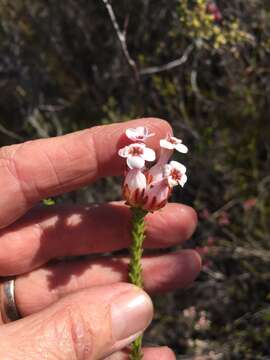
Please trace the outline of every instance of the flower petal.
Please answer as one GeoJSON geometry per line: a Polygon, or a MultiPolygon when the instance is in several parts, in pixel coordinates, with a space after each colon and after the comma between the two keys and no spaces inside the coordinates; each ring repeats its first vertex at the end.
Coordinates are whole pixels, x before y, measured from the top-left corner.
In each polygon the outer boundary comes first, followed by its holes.
{"type": "Polygon", "coordinates": [[[173,179],[170,175],[167,179],[168,184],[170,188],[172,188],[178,185],[179,183],[180,182],[174,179],[173,179]]]}
{"type": "Polygon", "coordinates": [[[126,129],[125,133],[128,138],[133,141],[137,141],[137,134],[136,129],[128,128],[130,129],[126,129]]]}
{"type": "Polygon", "coordinates": [[[179,162],[175,161],[171,161],[169,165],[170,165],[174,168],[175,168],[181,172],[181,174],[185,174],[186,172],[186,167],[182,164],[179,162]]]}
{"type": "Polygon", "coordinates": [[[164,148],[172,150],[174,149],[174,145],[167,140],[165,139],[161,139],[160,141],[160,145],[163,149],[164,148]]]}
{"type": "Polygon", "coordinates": [[[145,164],[145,160],[142,157],[138,156],[129,156],[127,159],[127,164],[130,169],[141,169],[143,168],[145,164]]]}
{"type": "Polygon", "coordinates": [[[168,140],[174,144],[178,144],[182,143],[182,140],[172,136],[169,136],[168,140]]]}
{"type": "Polygon", "coordinates": [[[132,147],[136,146],[134,147],[139,147],[143,149],[147,147],[146,146],[144,143],[136,143],[129,145],[132,147]]]}
{"type": "Polygon", "coordinates": [[[132,128],[126,129],[125,133],[128,138],[133,141],[144,141],[149,137],[154,136],[154,133],[149,133],[149,132],[148,128],[141,126],[138,127],[134,129],[132,128]]]}
{"type": "Polygon", "coordinates": [[[183,144],[180,143],[175,145],[175,149],[179,152],[183,153],[187,153],[188,152],[188,148],[183,144]]]}
{"type": "Polygon", "coordinates": [[[148,130],[147,128],[143,126],[140,126],[135,129],[138,136],[139,135],[147,136],[148,130]]]}
{"type": "Polygon", "coordinates": [[[136,128],[138,135],[142,136],[142,135],[146,138],[151,137],[155,135],[154,133],[150,133],[148,128],[146,127],[141,126],[136,128]]]}
{"type": "Polygon", "coordinates": [[[187,175],[185,174],[183,174],[179,182],[179,184],[181,187],[185,187],[184,186],[187,181],[187,175]]]}
{"type": "Polygon", "coordinates": [[[118,150],[118,154],[119,156],[124,158],[128,157],[129,151],[129,146],[126,146],[118,150]]]}
{"type": "Polygon", "coordinates": [[[144,152],[142,156],[146,161],[154,161],[156,157],[155,151],[153,149],[149,148],[146,147],[144,150],[144,152]]]}

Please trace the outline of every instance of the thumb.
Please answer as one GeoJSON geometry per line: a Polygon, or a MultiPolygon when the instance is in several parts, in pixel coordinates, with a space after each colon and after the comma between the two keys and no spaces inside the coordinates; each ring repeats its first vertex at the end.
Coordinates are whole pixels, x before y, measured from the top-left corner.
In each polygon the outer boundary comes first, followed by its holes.
{"type": "Polygon", "coordinates": [[[38,313],[0,327],[0,359],[29,359],[33,360],[43,358],[45,354],[47,360],[56,359],[69,360],[100,359],[128,345],[148,326],[152,318],[153,312],[152,302],[146,293],[133,285],[122,283],[113,285],[96,287],[71,294],[38,313]]]}

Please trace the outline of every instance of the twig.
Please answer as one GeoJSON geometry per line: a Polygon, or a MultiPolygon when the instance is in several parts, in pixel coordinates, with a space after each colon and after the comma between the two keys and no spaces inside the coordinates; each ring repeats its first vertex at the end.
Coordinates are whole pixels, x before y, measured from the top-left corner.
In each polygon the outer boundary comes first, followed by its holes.
{"type": "Polygon", "coordinates": [[[57,112],[59,112],[63,110],[68,106],[64,105],[55,105],[47,104],[49,105],[42,104],[44,105],[40,105],[39,108],[40,110],[54,113],[57,112]]]}
{"type": "Polygon", "coordinates": [[[225,278],[224,274],[223,274],[220,272],[214,271],[208,268],[203,268],[202,271],[203,272],[205,273],[213,279],[217,281],[223,281],[225,278]]]}
{"type": "Polygon", "coordinates": [[[191,72],[190,77],[190,81],[192,90],[199,100],[200,100],[209,105],[210,105],[213,103],[205,97],[200,91],[198,84],[197,78],[198,74],[196,69],[193,69],[191,72]]]}
{"type": "Polygon", "coordinates": [[[57,118],[59,117],[57,117],[53,114],[51,118],[51,120],[55,127],[57,136],[63,135],[63,131],[64,133],[60,120],[57,118]]]}
{"type": "Polygon", "coordinates": [[[182,56],[178,59],[172,61],[166,64],[158,66],[155,66],[143,69],[139,71],[140,75],[144,76],[145,75],[151,75],[162,72],[167,71],[173,69],[182,65],[188,60],[189,56],[193,49],[193,45],[189,45],[182,56]]]}
{"type": "Polygon", "coordinates": [[[1,132],[6,135],[9,136],[9,137],[19,141],[24,141],[24,138],[19,135],[18,135],[10,130],[6,129],[1,123],[0,125],[0,132],[1,132]]]}
{"type": "Polygon", "coordinates": [[[236,205],[237,205],[241,202],[240,201],[239,199],[232,199],[225,204],[219,209],[214,212],[210,215],[210,219],[214,219],[218,218],[221,214],[221,213],[230,209],[236,205]]]}
{"type": "Polygon", "coordinates": [[[163,65],[150,67],[144,69],[138,70],[137,64],[131,56],[128,49],[127,45],[126,36],[126,32],[127,24],[128,20],[126,18],[123,31],[121,31],[115,15],[115,13],[109,1],[110,0],[102,0],[106,8],[113,26],[121,46],[122,50],[127,62],[133,71],[135,75],[136,80],[139,80],[140,75],[144,76],[151,75],[162,72],[171,70],[184,64],[188,60],[189,56],[193,49],[193,45],[189,45],[186,49],[181,57],[167,63],[163,65]]]}
{"type": "Polygon", "coordinates": [[[211,248],[211,253],[215,256],[219,255],[236,259],[241,259],[256,258],[262,261],[262,262],[269,263],[270,261],[270,251],[265,249],[246,248],[238,246],[233,249],[233,251],[230,249],[226,247],[222,246],[219,246],[211,248]]]}
{"type": "MultiPolygon", "coordinates": [[[[189,59],[189,56],[193,49],[193,45],[190,45],[185,51],[183,55],[179,58],[162,65],[158,66],[149,67],[139,70],[138,73],[141,76],[150,76],[159,73],[167,71],[169,71],[182,65],[189,59]]],[[[125,75],[121,73],[119,73],[114,76],[118,77],[116,78],[121,77],[125,75]]]]}
{"type": "Polygon", "coordinates": [[[55,113],[61,111],[67,107],[66,105],[52,105],[50,104],[46,105],[42,104],[44,105],[40,105],[38,109],[42,111],[49,112],[51,121],[55,127],[56,132],[57,136],[62,135],[63,133],[63,129],[61,123],[59,119],[56,115],[55,113]]]}
{"type": "Polygon", "coordinates": [[[176,356],[176,359],[179,360],[194,360],[198,359],[205,360],[221,360],[223,358],[224,354],[225,353],[214,353],[212,352],[210,357],[207,355],[203,355],[199,357],[197,356],[192,356],[190,357],[189,355],[185,356],[186,355],[180,355],[176,356]]]}
{"type": "Polygon", "coordinates": [[[252,249],[240,247],[236,247],[234,250],[234,254],[237,258],[237,256],[241,258],[252,258],[256,257],[265,262],[270,262],[270,251],[263,249],[264,250],[256,249],[252,249]]]}
{"type": "Polygon", "coordinates": [[[118,23],[113,9],[109,1],[107,0],[102,0],[105,5],[114,28],[120,43],[124,55],[127,61],[134,73],[137,81],[139,77],[139,74],[138,69],[136,63],[132,58],[130,54],[127,46],[126,37],[126,29],[123,30],[125,31],[121,31],[118,23]]]}
{"type": "Polygon", "coordinates": [[[44,138],[50,137],[49,136],[49,134],[47,130],[41,126],[37,118],[40,116],[40,113],[38,109],[35,109],[33,113],[29,116],[27,120],[32,126],[36,131],[39,137],[44,138]]]}

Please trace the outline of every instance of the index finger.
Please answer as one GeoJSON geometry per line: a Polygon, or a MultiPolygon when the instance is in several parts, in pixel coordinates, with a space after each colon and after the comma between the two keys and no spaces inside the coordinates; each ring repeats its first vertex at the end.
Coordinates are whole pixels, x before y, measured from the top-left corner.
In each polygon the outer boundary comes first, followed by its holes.
{"type": "Polygon", "coordinates": [[[157,150],[160,138],[171,132],[169,124],[164,120],[153,118],[147,118],[127,122],[95,127],[63,136],[54,138],[36,140],[1,148],[0,153],[0,228],[9,225],[22,215],[37,202],[46,197],[53,196],[76,189],[104,176],[121,174],[124,169],[125,162],[117,156],[117,150],[129,141],[123,135],[127,127],[147,126],[151,132],[155,133],[156,137],[149,137],[147,144],[157,150]]]}

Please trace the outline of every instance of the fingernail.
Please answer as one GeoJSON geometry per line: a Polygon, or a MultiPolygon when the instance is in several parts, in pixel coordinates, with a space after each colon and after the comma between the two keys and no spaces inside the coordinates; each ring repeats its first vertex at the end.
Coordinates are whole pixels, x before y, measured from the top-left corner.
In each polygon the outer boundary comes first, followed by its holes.
{"type": "Polygon", "coordinates": [[[150,297],[144,292],[135,288],[130,291],[119,295],[114,301],[111,306],[112,332],[115,341],[123,340],[144,330],[148,326],[152,319],[153,313],[153,306],[150,297]]]}

